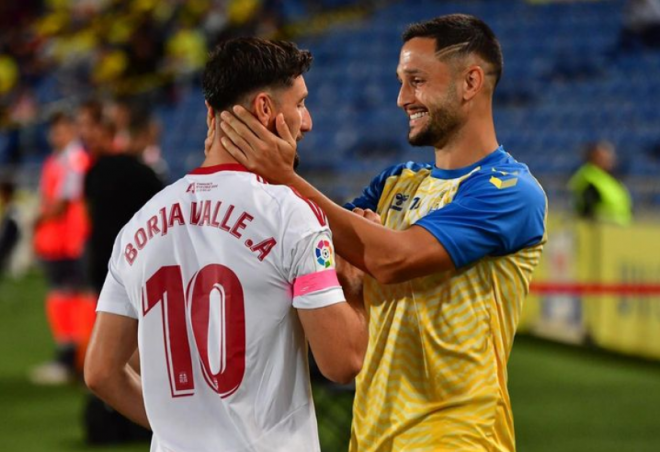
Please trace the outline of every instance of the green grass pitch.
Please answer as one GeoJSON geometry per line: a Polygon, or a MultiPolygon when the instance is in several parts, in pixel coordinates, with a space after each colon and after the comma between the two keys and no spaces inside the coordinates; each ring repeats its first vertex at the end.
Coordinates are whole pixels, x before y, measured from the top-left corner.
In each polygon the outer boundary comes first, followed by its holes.
{"type": "MultiPolygon", "coordinates": [[[[518,451],[523,452],[658,452],[660,445],[660,364],[610,355],[603,353],[558,345],[520,336],[516,340],[509,366],[509,384],[515,417],[518,451]]],[[[37,273],[18,280],[0,279],[0,450],[8,452],[82,452],[95,450],[106,452],[148,452],[148,444],[95,448],[87,447],[83,441],[82,414],[84,389],[79,387],[35,387],[26,380],[26,373],[30,367],[51,357],[52,345],[43,311],[44,283],[37,273]]],[[[316,386],[314,391],[324,452],[344,451],[349,433],[351,394],[316,386]]]]}

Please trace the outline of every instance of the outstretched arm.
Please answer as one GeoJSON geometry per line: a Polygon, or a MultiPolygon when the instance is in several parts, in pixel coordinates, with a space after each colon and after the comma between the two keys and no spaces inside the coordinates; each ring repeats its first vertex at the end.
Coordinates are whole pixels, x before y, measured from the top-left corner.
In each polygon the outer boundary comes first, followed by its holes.
{"type": "Polygon", "coordinates": [[[423,228],[415,226],[403,231],[395,231],[374,223],[337,205],[292,170],[296,148],[296,141],[291,135],[282,115],[278,115],[276,122],[279,137],[264,127],[245,109],[236,105],[233,114],[226,112],[221,113],[221,126],[226,136],[221,139],[223,145],[234,158],[249,169],[261,175],[271,182],[292,186],[305,196],[313,200],[325,211],[334,234],[334,241],[337,252],[353,265],[370,274],[381,283],[397,283],[440,271],[453,269],[454,265],[448,253],[433,235],[423,228]]]}

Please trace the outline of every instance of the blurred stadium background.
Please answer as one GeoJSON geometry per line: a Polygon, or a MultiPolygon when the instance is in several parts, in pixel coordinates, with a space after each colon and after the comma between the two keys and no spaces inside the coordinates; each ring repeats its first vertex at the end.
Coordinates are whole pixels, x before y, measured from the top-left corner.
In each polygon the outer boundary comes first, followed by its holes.
{"type": "MultiPolygon", "coordinates": [[[[395,75],[401,33],[408,23],[460,11],[480,16],[492,27],[503,45],[505,72],[496,93],[494,112],[499,140],[514,157],[528,164],[547,192],[550,201],[549,240],[532,294],[528,300],[510,363],[510,383],[519,451],[660,451],[660,110],[660,38],[636,35],[625,12],[633,0],[567,1],[477,0],[457,1],[253,0],[26,0],[0,2],[0,178],[12,178],[18,185],[23,237],[8,269],[0,280],[0,451],[92,451],[84,442],[82,415],[84,389],[76,386],[40,387],[28,383],[28,368],[50,357],[52,345],[43,311],[44,281],[30,251],[29,226],[36,213],[36,192],[42,163],[50,151],[46,140],[47,118],[55,111],[71,109],[92,98],[109,105],[128,105],[131,115],[153,117],[153,143],[160,151],[152,162],[170,182],[201,163],[206,124],[199,76],[207,51],[220,38],[250,34],[291,39],[313,52],[316,61],[306,78],[314,129],[300,145],[301,173],[339,202],[354,195],[384,166],[404,160],[432,160],[431,150],[411,149],[406,140],[407,121],[394,104],[399,87],[395,75]],[[567,181],[581,163],[583,145],[598,140],[609,140],[618,150],[618,175],[629,188],[634,202],[634,223],[628,227],[579,222],[574,219],[567,181]]],[[[318,378],[314,388],[324,452],[345,451],[350,429],[351,388],[330,386],[318,378]]],[[[143,443],[102,450],[148,451],[143,443]]]]}

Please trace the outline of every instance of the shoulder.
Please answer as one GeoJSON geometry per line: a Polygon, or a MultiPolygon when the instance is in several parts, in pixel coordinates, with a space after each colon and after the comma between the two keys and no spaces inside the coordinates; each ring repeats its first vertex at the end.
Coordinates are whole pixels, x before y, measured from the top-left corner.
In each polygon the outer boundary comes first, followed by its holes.
{"type": "Polygon", "coordinates": [[[499,201],[506,200],[530,206],[545,207],[546,197],[542,187],[532,174],[527,166],[505,153],[504,157],[479,168],[468,176],[461,184],[457,193],[457,200],[465,197],[488,198],[494,198],[499,201]]]}
{"type": "Polygon", "coordinates": [[[426,170],[431,171],[434,166],[430,163],[421,163],[410,161],[402,163],[400,163],[389,167],[382,171],[376,178],[384,181],[390,177],[399,176],[406,171],[415,173],[426,170]]]}
{"type": "Polygon", "coordinates": [[[305,197],[292,187],[280,185],[271,185],[264,183],[259,183],[260,190],[267,196],[271,198],[273,202],[277,204],[281,218],[286,222],[293,220],[297,222],[301,226],[306,224],[312,226],[316,229],[317,226],[324,228],[328,226],[327,218],[324,211],[313,201],[305,197]]]}

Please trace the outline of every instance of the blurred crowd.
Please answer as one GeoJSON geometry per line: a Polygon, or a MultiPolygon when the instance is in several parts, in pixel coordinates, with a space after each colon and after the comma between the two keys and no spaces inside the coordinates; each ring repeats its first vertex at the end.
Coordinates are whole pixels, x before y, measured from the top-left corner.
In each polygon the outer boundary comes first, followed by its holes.
{"type": "Polygon", "coordinates": [[[119,96],[134,96],[157,91],[159,99],[176,101],[176,84],[192,79],[204,65],[208,47],[222,38],[240,34],[272,35],[280,28],[293,3],[307,3],[302,1],[286,2],[279,0],[26,0],[18,2],[0,2],[0,126],[31,121],[41,112],[37,106],[45,101],[67,98],[81,99],[93,93],[104,98],[119,96]],[[54,86],[51,99],[42,99],[50,94],[40,92],[46,78],[54,86]]]}
{"type": "Polygon", "coordinates": [[[206,56],[207,43],[216,41],[225,35],[245,31],[262,34],[274,31],[277,26],[277,2],[250,0],[29,0],[22,2],[4,2],[0,8],[0,95],[15,97],[34,87],[46,75],[56,71],[59,80],[65,83],[63,94],[79,95],[89,90],[98,90],[115,94],[134,94],[196,72],[203,66],[206,56]]]}
{"type": "Polygon", "coordinates": [[[53,111],[62,109],[62,104],[72,107],[91,97],[108,101],[118,98],[153,106],[159,103],[175,104],[182,89],[197,81],[208,51],[219,40],[239,35],[283,36],[283,24],[294,22],[324,9],[358,3],[353,0],[23,0],[19,2],[0,2],[0,133],[7,135],[6,143],[0,142],[0,166],[17,165],[26,154],[33,154],[37,162],[44,158],[48,150],[43,125],[53,111]]]}

